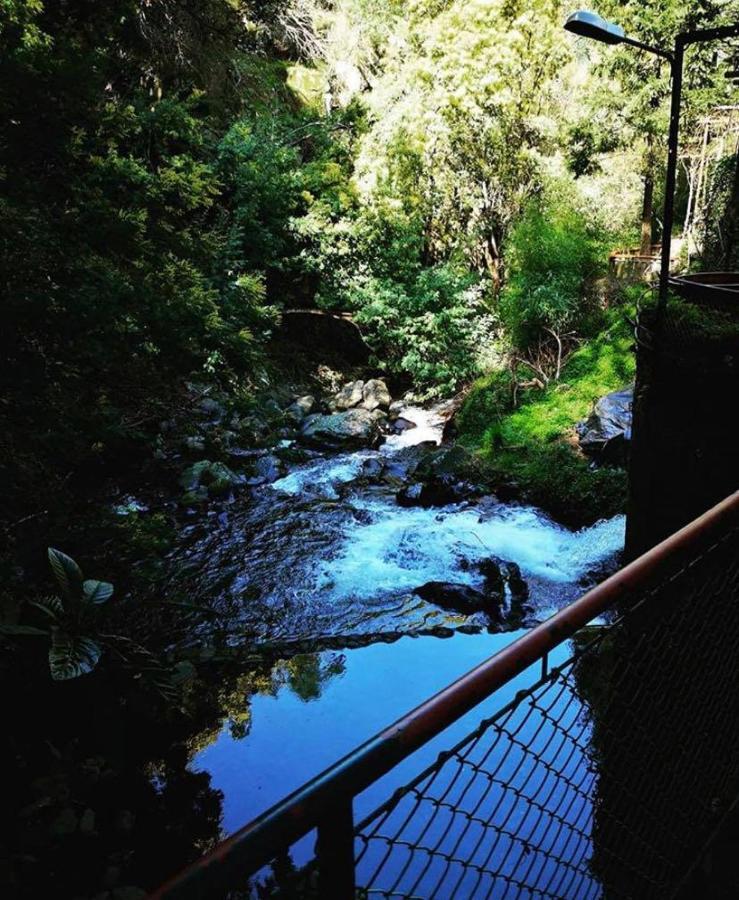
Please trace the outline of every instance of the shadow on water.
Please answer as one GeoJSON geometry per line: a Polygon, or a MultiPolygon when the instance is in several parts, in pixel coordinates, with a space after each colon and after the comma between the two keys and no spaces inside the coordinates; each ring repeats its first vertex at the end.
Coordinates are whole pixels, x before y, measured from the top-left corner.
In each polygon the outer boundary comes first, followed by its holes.
{"type": "MultiPolygon", "coordinates": [[[[5,898],[67,897],[135,900],[189,861],[194,860],[223,837],[223,794],[207,771],[195,771],[190,762],[224,732],[236,741],[246,739],[252,728],[253,697],[275,697],[286,691],[302,704],[318,701],[327,683],[344,671],[344,656],[329,651],[277,659],[266,657],[257,664],[225,659],[200,666],[199,676],[188,689],[181,709],[172,709],[159,698],[105,674],[60,684],[38,678],[41,660],[29,660],[4,676],[5,707],[2,770],[13,775],[4,784],[0,864],[0,894],[5,898]]],[[[249,790],[251,772],[241,771],[241,784],[249,790]]]]}

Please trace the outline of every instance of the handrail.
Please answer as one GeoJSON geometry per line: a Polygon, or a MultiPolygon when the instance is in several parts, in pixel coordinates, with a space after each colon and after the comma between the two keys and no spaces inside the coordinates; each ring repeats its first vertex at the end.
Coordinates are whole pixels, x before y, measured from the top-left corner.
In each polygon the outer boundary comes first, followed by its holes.
{"type": "Polygon", "coordinates": [[[319,827],[319,862],[322,843],[334,859],[331,883],[322,884],[321,898],[347,896],[353,873],[335,866],[337,844],[351,851],[353,798],[489,696],[601,614],[672,573],[685,561],[686,554],[707,545],[730,527],[739,524],[739,490],[560,611],[417,707],[237,832],[157,889],[149,900],[211,896],[218,886],[234,885],[235,879],[248,877],[314,828],[319,827]]]}

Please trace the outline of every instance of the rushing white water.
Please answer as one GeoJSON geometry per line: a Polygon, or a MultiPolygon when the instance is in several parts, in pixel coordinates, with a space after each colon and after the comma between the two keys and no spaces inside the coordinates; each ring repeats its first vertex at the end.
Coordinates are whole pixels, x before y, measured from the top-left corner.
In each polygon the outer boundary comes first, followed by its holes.
{"type": "Polygon", "coordinates": [[[403,410],[403,417],[417,426],[396,435],[389,435],[379,451],[363,450],[327,458],[320,458],[296,469],[272,484],[273,489],[292,495],[306,494],[334,499],[338,496],[337,488],[359,478],[367,460],[390,456],[401,449],[427,442],[440,444],[445,420],[442,405],[426,409],[411,406],[403,410]]]}
{"type": "Polygon", "coordinates": [[[596,564],[613,556],[623,545],[625,521],[623,517],[617,517],[578,532],[570,532],[533,508],[501,505],[483,518],[475,507],[447,507],[442,510],[421,508],[401,509],[383,500],[355,501],[355,505],[368,513],[368,521],[354,521],[345,529],[343,545],[335,559],[325,565],[323,576],[335,596],[370,596],[382,591],[412,590],[425,582],[435,580],[474,584],[481,579],[466,563],[495,556],[518,563],[524,576],[534,576],[553,583],[574,583],[596,564]]]}
{"type": "Polygon", "coordinates": [[[306,494],[334,499],[338,496],[337,488],[358,478],[361,474],[365,461],[379,456],[378,452],[366,450],[325,459],[318,459],[295,470],[271,485],[274,490],[293,495],[306,494]]]}
{"type": "MultiPolygon", "coordinates": [[[[464,504],[440,508],[400,507],[391,496],[356,489],[343,501],[355,514],[345,519],[332,549],[301,576],[302,591],[309,596],[332,599],[335,614],[346,601],[360,604],[409,593],[427,581],[445,581],[481,586],[482,578],[473,564],[493,556],[517,563],[531,587],[533,606],[539,608],[539,614],[573,597],[573,587],[595,566],[613,557],[623,547],[625,520],[620,516],[573,533],[533,507],[507,504],[464,504]]],[[[291,495],[337,500],[340,488],[360,478],[372,464],[391,458],[404,449],[426,442],[441,443],[446,413],[442,405],[427,410],[409,406],[402,414],[417,427],[389,437],[378,451],[366,450],[317,459],[298,468],[272,485],[273,490],[291,495]]]]}
{"type": "Polygon", "coordinates": [[[416,427],[388,437],[381,450],[386,453],[391,453],[405,447],[414,446],[424,442],[441,443],[443,430],[446,420],[442,404],[428,409],[416,407],[408,407],[402,410],[402,418],[414,423],[416,427]]]}

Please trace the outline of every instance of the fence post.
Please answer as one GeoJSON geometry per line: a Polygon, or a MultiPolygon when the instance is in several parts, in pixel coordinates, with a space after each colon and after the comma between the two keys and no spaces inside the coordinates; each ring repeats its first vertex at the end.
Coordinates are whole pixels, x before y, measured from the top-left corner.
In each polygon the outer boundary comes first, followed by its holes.
{"type": "Polygon", "coordinates": [[[348,797],[328,807],[318,826],[318,835],[316,849],[319,872],[319,893],[322,900],[353,900],[355,893],[354,819],[353,814],[353,797],[348,797]]]}

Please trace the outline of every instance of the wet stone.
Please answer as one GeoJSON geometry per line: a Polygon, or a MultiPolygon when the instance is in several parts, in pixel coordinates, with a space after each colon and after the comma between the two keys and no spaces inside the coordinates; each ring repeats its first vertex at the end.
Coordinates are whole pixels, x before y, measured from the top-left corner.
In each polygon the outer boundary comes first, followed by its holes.
{"type": "Polygon", "coordinates": [[[346,384],[338,393],[335,398],[334,403],[338,410],[348,410],[360,404],[363,398],[364,382],[359,380],[346,384]]]}
{"type": "Polygon", "coordinates": [[[391,402],[391,397],[385,382],[379,379],[371,379],[364,384],[362,392],[362,398],[361,403],[362,407],[371,411],[381,407],[388,408],[391,402]]]}
{"type": "Polygon", "coordinates": [[[498,618],[500,613],[499,601],[485,593],[465,584],[435,581],[431,581],[415,589],[414,593],[423,599],[443,609],[468,615],[477,612],[485,612],[498,618]]]}
{"type": "Polygon", "coordinates": [[[417,428],[416,423],[409,420],[401,416],[401,417],[396,418],[391,427],[391,432],[395,434],[401,434],[407,431],[417,428]]]}

